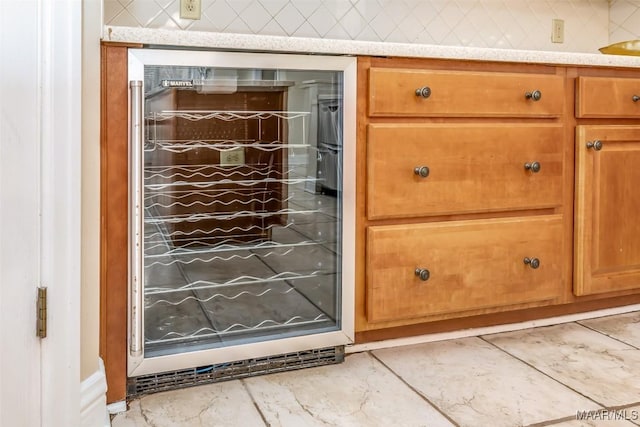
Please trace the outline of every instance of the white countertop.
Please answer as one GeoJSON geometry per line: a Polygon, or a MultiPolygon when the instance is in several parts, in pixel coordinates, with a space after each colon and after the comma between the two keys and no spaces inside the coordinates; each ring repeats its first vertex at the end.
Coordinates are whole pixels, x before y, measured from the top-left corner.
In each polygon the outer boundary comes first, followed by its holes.
{"type": "Polygon", "coordinates": [[[170,30],[129,27],[105,26],[103,41],[141,43],[146,45],[175,46],[187,48],[205,48],[231,50],[308,53],[322,54],[409,57],[473,60],[515,62],[539,63],[544,64],[634,67],[640,68],[640,56],[630,56],[544,51],[430,45],[422,44],[377,42],[256,35],[170,30]]]}

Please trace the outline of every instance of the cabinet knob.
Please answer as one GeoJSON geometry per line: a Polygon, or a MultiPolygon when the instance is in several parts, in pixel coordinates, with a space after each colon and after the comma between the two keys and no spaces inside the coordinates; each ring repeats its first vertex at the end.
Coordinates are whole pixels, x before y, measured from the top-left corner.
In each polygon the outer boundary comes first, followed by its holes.
{"type": "Polygon", "coordinates": [[[415,167],[414,170],[414,174],[424,178],[428,177],[428,176],[430,172],[429,168],[426,166],[423,166],[419,167],[415,167]]]}
{"type": "Polygon", "coordinates": [[[640,100],[640,96],[637,95],[633,95],[632,97],[632,101],[634,102],[638,102],[640,100]]]}
{"type": "Polygon", "coordinates": [[[421,281],[427,281],[430,277],[430,273],[428,269],[416,268],[415,271],[415,275],[419,277],[421,281]]]}
{"type": "Polygon", "coordinates": [[[525,163],[524,166],[525,170],[528,170],[532,172],[533,173],[537,173],[539,172],[541,168],[541,164],[539,162],[535,161],[531,163],[525,163]]]}
{"type": "Polygon", "coordinates": [[[586,148],[588,149],[592,149],[596,151],[600,151],[603,147],[603,145],[602,141],[598,140],[593,140],[595,141],[590,141],[586,143],[586,148]]]}
{"type": "Polygon", "coordinates": [[[536,269],[540,266],[540,262],[539,259],[535,258],[533,258],[525,257],[523,261],[525,262],[523,263],[529,265],[532,269],[536,269]]]}
{"type": "Polygon", "coordinates": [[[541,99],[542,95],[541,91],[537,90],[533,90],[535,91],[525,93],[525,97],[526,99],[530,99],[534,101],[538,101],[541,99]]]}
{"type": "Polygon", "coordinates": [[[423,86],[423,87],[416,89],[415,92],[416,96],[418,96],[424,98],[429,98],[431,94],[431,90],[430,87],[426,86],[423,86]]]}

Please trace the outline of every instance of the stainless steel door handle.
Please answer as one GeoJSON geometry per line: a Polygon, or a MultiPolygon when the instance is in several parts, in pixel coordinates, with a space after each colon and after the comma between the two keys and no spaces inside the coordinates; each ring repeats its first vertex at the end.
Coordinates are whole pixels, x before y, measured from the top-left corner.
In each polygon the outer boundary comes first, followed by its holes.
{"type": "Polygon", "coordinates": [[[143,270],[143,221],[144,217],[143,210],[143,146],[143,81],[130,81],[130,118],[129,141],[129,278],[128,282],[129,302],[129,351],[132,356],[141,356],[143,352],[143,312],[144,307],[143,270]]]}

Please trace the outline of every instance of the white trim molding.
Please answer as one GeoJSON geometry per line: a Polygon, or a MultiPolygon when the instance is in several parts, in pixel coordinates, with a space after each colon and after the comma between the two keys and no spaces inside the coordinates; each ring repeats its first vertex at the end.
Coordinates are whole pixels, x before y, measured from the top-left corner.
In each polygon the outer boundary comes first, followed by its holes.
{"type": "Polygon", "coordinates": [[[82,427],[110,427],[110,418],[107,408],[106,397],[107,385],[103,360],[99,358],[99,369],[87,378],[81,383],[80,398],[80,418],[82,427]]]}
{"type": "Polygon", "coordinates": [[[418,344],[463,338],[507,332],[539,327],[550,326],[558,324],[567,323],[595,318],[640,311],[640,304],[631,305],[553,317],[522,322],[452,331],[448,332],[437,333],[371,342],[349,346],[345,348],[345,353],[355,353],[418,344]]]}
{"type": "Polygon", "coordinates": [[[126,412],[127,410],[127,406],[126,401],[118,401],[107,405],[107,410],[109,414],[113,415],[126,412]]]}
{"type": "Polygon", "coordinates": [[[39,40],[40,110],[41,236],[40,262],[41,266],[41,286],[47,286],[47,337],[41,340],[42,427],[67,427],[80,425],[80,352],[81,238],[81,70],[82,2],[77,0],[39,0],[39,40]]]}

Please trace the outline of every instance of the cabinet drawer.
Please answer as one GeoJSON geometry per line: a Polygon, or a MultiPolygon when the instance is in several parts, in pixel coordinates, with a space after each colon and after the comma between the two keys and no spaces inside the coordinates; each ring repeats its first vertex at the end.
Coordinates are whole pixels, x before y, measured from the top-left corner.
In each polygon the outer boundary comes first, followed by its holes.
{"type": "Polygon", "coordinates": [[[431,71],[425,70],[371,68],[369,74],[369,115],[376,117],[392,116],[437,117],[556,117],[563,113],[564,105],[564,78],[555,75],[475,72],[431,71]],[[417,95],[416,90],[425,87],[429,88],[429,97],[417,95]],[[542,95],[538,101],[526,96],[537,91],[542,95]]]}
{"type": "Polygon", "coordinates": [[[563,260],[561,215],[421,224],[369,227],[367,233],[367,317],[370,322],[398,320],[437,314],[548,300],[558,297],[562,291],[563,260]],[[523,261],[526,257],[539,259],[539,267],[534,269],[523,261]],[[422,280],[416,273],[416,268],[429,270],[428,280],[422,280]]]}
{"type": "Polygon", "coordinates": [[[371,124],[368,128],[367,153],[367,214],[370,219],[526,209],[557,207],[562,203],[563,148],[563,129],[561,125],[512,124],[508,125],[486,124],[371,124]],[[537,161],[541,168],[535,173],[525,168],[525,164],[531,165],[537,161]],[[419,174],[422,167],[428,168],[428,174],[425,178],[419,174]]]}
{"type": "Polygon", "coordinates": [[[626,78],[594,77],[578,77],[576,81],[576,117],[583,118],[596,118],[600,117],[605,118],[617,117],[624,118],[635,118],[640,117],[640,98],[634,101],[635,97],[640,97],[640,79],[626,78]]]}

